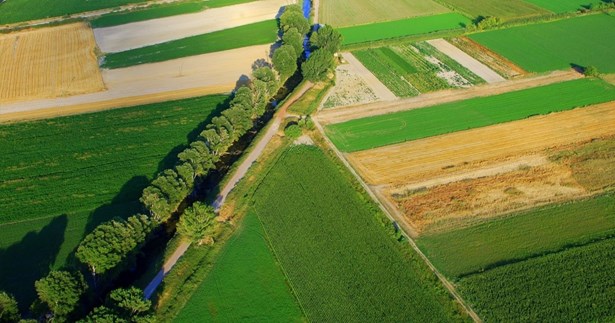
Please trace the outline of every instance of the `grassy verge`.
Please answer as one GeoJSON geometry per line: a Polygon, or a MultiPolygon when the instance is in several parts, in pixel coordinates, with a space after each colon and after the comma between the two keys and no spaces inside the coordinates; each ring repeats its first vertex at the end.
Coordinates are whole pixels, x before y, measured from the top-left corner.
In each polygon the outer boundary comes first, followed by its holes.
{"type": "Polygon", "coordinates": [[[300,98],[294,103],[290,106],[288,112],[301,115],[310,115],[314,113],[318,108],[328,91],[335,85],[334,81],[326,81],[315,85],[309,90],[300,98]]]}
{"type": "Polygon", "coordinates": [[[277,24],[275,20],[269,20],[261,22],[255,23],[205,34],[185,38],[117,53],[112,53],[105,56],[105,61],[102,67],[111,69],[164,61],[184,57],[197,55],[245,47],[255,45],[267,44],[275,42],[277,35],[277,24]]]}
{"type": "Polygon", "coordinates": [[[424,108],[353,120],[328,126],[326,130],[331,139],[341,150],[349,152],[373,148],[453,132],[522,119],[535,115],[540,115],[615,100],[615,87],[601,80],[585,78],[486,97],[481,97],[424,108]]]}

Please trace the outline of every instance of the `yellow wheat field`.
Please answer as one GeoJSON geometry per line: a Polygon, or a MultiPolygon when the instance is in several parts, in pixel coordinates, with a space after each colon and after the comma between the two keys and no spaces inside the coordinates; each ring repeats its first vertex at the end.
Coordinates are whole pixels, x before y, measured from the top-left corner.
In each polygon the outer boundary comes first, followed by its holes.
{"type": "Polygon", "coordinates": [[[92,30],[85,23],[76,23],[55,27],[43,28],[0,35],[0,103],[4,103],[41,98],[51,98],[93,92],[104,90],[105,86],[98,66],[94,50],[96,45],[92,30]]]}

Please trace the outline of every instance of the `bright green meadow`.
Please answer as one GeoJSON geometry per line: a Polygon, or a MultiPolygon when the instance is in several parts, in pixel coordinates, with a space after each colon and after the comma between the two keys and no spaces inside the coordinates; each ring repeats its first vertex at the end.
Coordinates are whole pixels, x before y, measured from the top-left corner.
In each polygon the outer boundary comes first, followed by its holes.
{"type": "Polygon", "coordinates": [[[535,115],[541,115],[615,100],[615,86],[598,79],[584,78],[576,80],[559,83],[486,97],[480,97],[423,108],[358,119],[327,126],[326,131],[329,137],[339,149],[348,152],[357,151],[464,130],[522,119],[535,115]]]}
{"type": "Polygon", "coordinates": [[[597,5],[603,1],[599,0],[559,0],[555,1],[551,0],[525,0],[525,1],[546,9],[556,13],[574,12],[575,11],[586,8],[591,5],[597,5]]]}
{"type": "Polygon", "coordinates": [[[545,23],[528,25],[473,34],[468,37],[472,39],[514,62],[526,70],[533,72],[543,72],[568,69],[574,66],[594,66],[602,73],[615,73],[615,34],[611,31],[615,29],[615,17],[604,14],[591,15],[545,23]]]}
{"type": "Polygon", "coordinates": [[[0,125],[0,147],[5,153],[0,161],[0,264],[0,289],[15,294],[22,308],[27,308],[34,299],[34,281],[45,275],[52,268],[59,268],[72,261],[72,252],[83,236],[99,223],[115,217],[126,217],[143,210],[138,200],[142,190],[157,173],[175,163],[177,155],[208,121],[224,104],[226,96],[208,96],[198,98],[119,109],[102,112],[37,121],[0,125]]]}

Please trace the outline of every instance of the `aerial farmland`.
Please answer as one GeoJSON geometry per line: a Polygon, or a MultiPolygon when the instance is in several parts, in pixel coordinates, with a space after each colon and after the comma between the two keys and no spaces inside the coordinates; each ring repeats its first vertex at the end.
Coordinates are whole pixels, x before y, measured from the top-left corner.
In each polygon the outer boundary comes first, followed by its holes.
{"type": "Polygon", "coordinates": [[[545,0],[132,0],[90,1],[6,0],[0,2],[0,182],[0,322],[609,322],[615,319],[615,39],[615,1],[545,0]]]}

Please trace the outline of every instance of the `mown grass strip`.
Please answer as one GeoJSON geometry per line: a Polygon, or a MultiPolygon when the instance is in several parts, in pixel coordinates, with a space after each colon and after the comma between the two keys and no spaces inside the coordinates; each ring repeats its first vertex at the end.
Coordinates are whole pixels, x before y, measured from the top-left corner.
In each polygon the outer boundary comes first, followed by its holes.
{"type": "Polygon", "coordinates": [[[317,322],[394,321],[400,318],[411,318],[418,321],[447,321],[461,319],[450,297],[420,258],[413,252],[405,241],[398,242],[391,233],[394,228],[365,193],[361,194],[360,186],[355,182],[351,182],[350,175],[339,170],[344,166],[337,165],[316,147],[303,145],[289,148],[273,167],[259,186],[253,198],[254,204],[253,208],[261,220],[276,254],[289,279],[309,321],[317,322]]]}
{"type": "Polygon", "coordinates": [[[338,148],[347,152],[357,151],[464,130],[527,118],[536,115],[541,115],[615,100],[615,86],[598,79],[586,78],[486,97],[482,97],[424,108],[364,118],[327,126],[325,131],[338,148]]]}
{"type": "Polygon", "coordinates": [[[275,42],[277,35],[277,24],[276,20],[268,20],[261,22],[255,23],[205,34],[185,38],[117,53],[112,53],[105,56],[105,61],[102,67],[111,69],[164,61],[178,58],[215,52],[256,45],[271,43],[275,42]]]}
{"type": "Polygon", "coordinates": [[[401,20],[377,23],[343,28],[338,29],[343,36],[343,45],[347,45],[375,41],[385,39],[424,34],[446,30],[462,28],[471,23],[469,19],[457,13],[446,13],[437,15],[405,19],[401,20]]]}
{"type": "Polygon", "coordinates": [[[474,34],[469,36],[472,39],[514,62],[527,71],[538,72],[567,69],[576,66],[586,67],[592,65],[596,67],[600,72],[609,73],[615,72],[615,47],[615,34],[611,32],[615,27],[615,17],[604,14],[597,14],[586,16],[559,20],[552,22],[528,25],[474,34]]]}
{"type": "Polygon", "coordinates": [[[458,277],[482,271],[489,268],[552,251],[560,250],[569,245],[583,244],[596,239],[615,234],[615,195],[608,194],[570,203],[549,206],[523,212],[517,215],[496,220],[473,227],[447,232],[422,236],[417,242],[421,248],[432,261],[437,268],[450,277],[458,277]]]}

